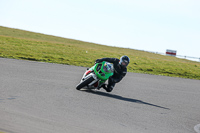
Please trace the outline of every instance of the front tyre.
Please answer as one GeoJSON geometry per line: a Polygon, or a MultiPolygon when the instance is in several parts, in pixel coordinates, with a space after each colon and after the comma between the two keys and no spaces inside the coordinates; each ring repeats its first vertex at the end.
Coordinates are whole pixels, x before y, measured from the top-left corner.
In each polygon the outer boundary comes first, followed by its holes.
{"type": "Polygon", "coordinates": [[[79,83],[76,87],[77,90],[79,90],[89,84],[95,79],[91,76],[92,77],[90,77],[87,79],[79,83]]]}

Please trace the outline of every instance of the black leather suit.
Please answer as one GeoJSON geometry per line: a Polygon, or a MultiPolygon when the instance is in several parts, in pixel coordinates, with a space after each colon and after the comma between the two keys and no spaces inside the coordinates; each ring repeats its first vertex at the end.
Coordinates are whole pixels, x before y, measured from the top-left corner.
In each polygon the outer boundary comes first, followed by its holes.
{"type": "Polygon", "coordinates": [[[112,76],[109,78],[107,87],[103,86],[103,87],[107,92],[111,92],[113,89],[116,83],[120,82],[124,76],[125,76],[127,72],[127,68],[126,67],[122,67],[119,63],[120,60],[116,58],[103,58],[101,59],[97,59],[96,62],[100,62],[105,61],[112,63],[113,63],[114,67],[114,72],[113,76],[112,76]]]}

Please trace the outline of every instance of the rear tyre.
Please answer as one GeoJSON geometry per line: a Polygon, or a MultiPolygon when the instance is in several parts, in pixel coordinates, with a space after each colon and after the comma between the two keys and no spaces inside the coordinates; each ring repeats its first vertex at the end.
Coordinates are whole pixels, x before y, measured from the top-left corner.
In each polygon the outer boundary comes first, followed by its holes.
{"type": "Polygon", "coordinates": [[[89,77],[89,78],[80,83],[76,86],[76,89],[79,90],[92,82],[94,79],[93,77],[89,77]]]}

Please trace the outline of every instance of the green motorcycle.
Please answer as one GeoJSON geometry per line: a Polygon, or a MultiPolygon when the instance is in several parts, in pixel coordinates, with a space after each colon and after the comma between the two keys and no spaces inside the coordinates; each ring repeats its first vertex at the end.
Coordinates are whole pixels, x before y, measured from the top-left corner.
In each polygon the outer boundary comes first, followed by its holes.
{"type": "Polygon", "coordinates": [[[94,66],[87,70],[86,71],[83,75],[83,76],[80,82],[76,87],[77,90],[79,90],[83,88],[86,89],[100,89],[103,84],[107,81],[109,77],[113,75],[114,69],[113,64],[112,64],[108,62],[104,61],[100,63],[96,63],[94,66]]]}

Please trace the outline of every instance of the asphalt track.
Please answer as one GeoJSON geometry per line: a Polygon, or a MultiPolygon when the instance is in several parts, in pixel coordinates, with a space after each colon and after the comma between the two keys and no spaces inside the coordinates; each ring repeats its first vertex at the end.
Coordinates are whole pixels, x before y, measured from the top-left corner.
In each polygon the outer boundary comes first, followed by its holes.
{"type": "Polygon", "coordinates": [[[0,131],[11,133],[197,133],[200,127],[200,81],[196,80],[150,75],[145,74],[129,73],[127,75],[114,89],[111,93],[107,93],[103,89],[99,91],[77,91],[75,88],[86,68],[80,67],[57,64],[19,60],[0,58],[0,131]]]}

